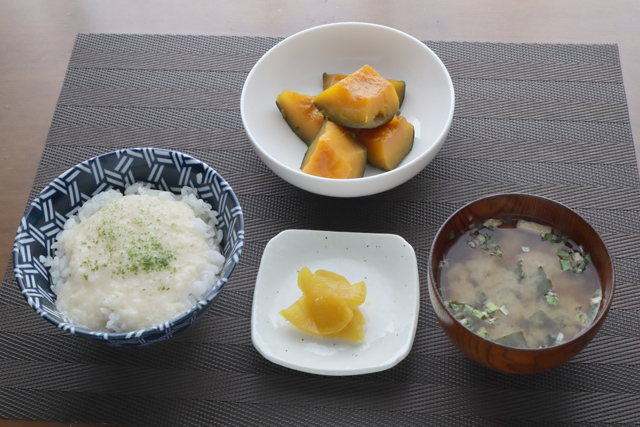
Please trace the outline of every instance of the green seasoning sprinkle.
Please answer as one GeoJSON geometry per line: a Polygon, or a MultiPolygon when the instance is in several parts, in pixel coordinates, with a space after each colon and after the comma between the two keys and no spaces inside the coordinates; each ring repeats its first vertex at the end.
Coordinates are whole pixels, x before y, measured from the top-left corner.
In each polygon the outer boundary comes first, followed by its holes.
{"type": "Polygon", "coordinates": [[[468,328],[471,328],[472,324],[471,320],[467,318],[463,318],[461,321],[462,325],[468,328]]]}
{"type": "Polygon", "coordinates": [[[169,267],[169,262],[176,257],[173,252],[163,247],[156,236],[152,236],[150,240],[146,245],[142,245],[130,247],[127,251],[128,263],[125,269],[136,274],[140,272],[147,273],[153,271],[158,271],[169,267]]]}
{"type": "Polygon", "coordinates": [[[453,232],[450,232],[448,237],[450,241],[451,240],[454,240],[456,236],[456,233],[452,231],[453,232]]]}
{"type": "Polygon", "coordinates": [[[487,330],[483,327],[481,327],[477,332],[478,335],[482,337],[488,337],[489,334],[487,330]]]}
{"type": "Polygon", "coordinates": [[[474,310],[475,309],[471,306],[467,304],[464,304],[464,306],[463,311],[467,314],[472,314],[474,310]]]}
{"type": "Polygon", "coordinates": [[[88,274],[84,273],[83,272],[82,277],[86,280],[88,280],[88,274]]]}

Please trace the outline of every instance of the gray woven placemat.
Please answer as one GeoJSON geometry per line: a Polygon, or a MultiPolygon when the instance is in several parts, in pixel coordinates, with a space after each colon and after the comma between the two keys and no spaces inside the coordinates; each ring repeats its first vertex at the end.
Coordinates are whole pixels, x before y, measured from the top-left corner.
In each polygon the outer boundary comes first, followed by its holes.
{"type": "Polygon", "coordinates": [[[456,112],[449,138],[437,158],[414,179],[393,191],[363,199],[342,200],[316,196],[289,185],[269,171],[252,151],[240,121],[239,100],[243,82],[256,60],[280,39],[248,37],[82,34],[77,39],[30,198],[61,172],[87,158],[119,148],[149,146],[180,150],[205,161],[223,175],[239,197],[246,217],[246,244],[239,266],[212,311],[189,331],[168,342],[141,349],[113,349],[60,332],[37,316],[19,293],[10,265],[0,291],[0,417],[90,422],[140,426],[247,425],[446,425],[455,426],[509,425],[630,424],[640,421],[640,210],[640,185],[616,45],[559,45],[427,42],[450,69],[457,94],[456,112]],[[458,207],[482,195],[501,191],[529,192],[549,197],[574,208],[591,222],[603,236],[616,260],[617,292],[608,319],[594,341],[572,362],[544,374],[512,376],[492,372],[469,361],[449,342],[434,319],[426,287],[426,263],[430,244],[439,225],[458,207]],[[257,353],[250,341],[250,312],[253,288],[262,251],[270,238],[288,228],[387,232],[402,235],[416,249],[421,277],[421,311],[414,348],[405,360],[389,371],[357,377],[331,378],[300,373],[269,363],[257,353]]]}

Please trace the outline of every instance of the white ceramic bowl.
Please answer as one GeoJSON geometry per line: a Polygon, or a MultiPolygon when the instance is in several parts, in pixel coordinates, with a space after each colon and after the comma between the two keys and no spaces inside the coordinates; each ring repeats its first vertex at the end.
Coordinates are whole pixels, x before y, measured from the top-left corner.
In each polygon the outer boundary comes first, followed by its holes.
{"type": "Polygon", "coordinates": [[[337,232],[307,230],[287,230],[272,238],[265,248],[257,276],[252,309],[252,341],[256,349],[267,359],[279,365],[305,372],[323,375],[338,376],[365,374],[381,371],[395,366],[409,354],[415,337],[419,311],[419,280],[416,256],[413,247],[400,236],[388,234],[337,232]],[[298,300],[302,294],[297,285],[297,273],[305,265],[312,271],[323,269],[340,274],[352,283],[364,280],[367,287],[366,301],[359,307],[366,321],[364,326],[365,340],[358,342],[315,336],[299,330],[282,317],[279,312],[298,300]]]}
{"type": "Polygon", "coordinates": [[[318,194],[337,197],[355,197],[375,194],[394,188],[418,174],[438,153],[448,133],[453,118],[455,99],[451,78],[441,60],[423,43],[413,37],[392,28],[366,23],[335,23],[308,29],[287,38],[268,51],[256,64],[247,77],[241,96],[241,113],[244,126],[256,152],[269,168],[286,181],[300,188],[318,194]],[[364,178],[346,179],[328,179],[305,174],[299,169],[307,147],[292,131],[284,120],[275,104],[276,98],[283,89],[313,95],[322,91],[322,72],[348,74],[354,72],[365,64],[370,64],[382,77],[406,81],[406,96],[400,113],[415,126],[414,147],[398,168],[387,173],[367,165],[364,178]]]}

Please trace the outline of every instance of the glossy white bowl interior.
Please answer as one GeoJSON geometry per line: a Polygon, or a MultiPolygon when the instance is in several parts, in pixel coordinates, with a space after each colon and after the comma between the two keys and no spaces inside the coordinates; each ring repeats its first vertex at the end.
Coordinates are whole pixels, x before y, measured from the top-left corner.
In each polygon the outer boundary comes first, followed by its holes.
{"type": "Polygon", "coordinates": [[[254,149],[267,166],[287,182],[310,192],[334,197],[354,197],[374,194],[394,188],[415,176],[435,157],[444,142],[452,122],[455,100],[452,81],[442,61],[422,42],[400,31],[379,25],[363,23],[335,23],[312,28],[293,35],[273,47],[258,61],[247,77],[241,96],[241,111],[243,123],[254,149]],[[384,77],[406,81],[406,96],[400,112],[415,126],[414,147],[398,168],[387,173],[367,165],[364,178],[348,179],[332,179],[316,177],[301,172],[300,165],[307,147],[292,131],[284,120],[275,104],[276,97],[282,90],[291,90],[300,93],[314,95],[322,91],[322,72],[348,74],[356,70],[368,63],[384,77]]]}

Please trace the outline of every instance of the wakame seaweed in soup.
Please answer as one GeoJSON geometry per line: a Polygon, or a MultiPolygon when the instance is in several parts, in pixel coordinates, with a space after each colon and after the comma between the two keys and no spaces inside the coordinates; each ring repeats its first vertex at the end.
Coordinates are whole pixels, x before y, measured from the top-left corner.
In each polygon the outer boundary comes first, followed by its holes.
{"type": "Polygon", "coordinates": [[[589,254],[567,236],[558,235],[548,226],[524,220],[515,220],[510,217],[490,219],[467,230],[450,234],[450,239],[455,241],[440,262],[440,291],[448,309],[463,325],[479,335],[507,346],[523,348],[536,348],[552,346],[570,340],[589,326],[599,310],[601,299],[601,286],[589,254]]]}

